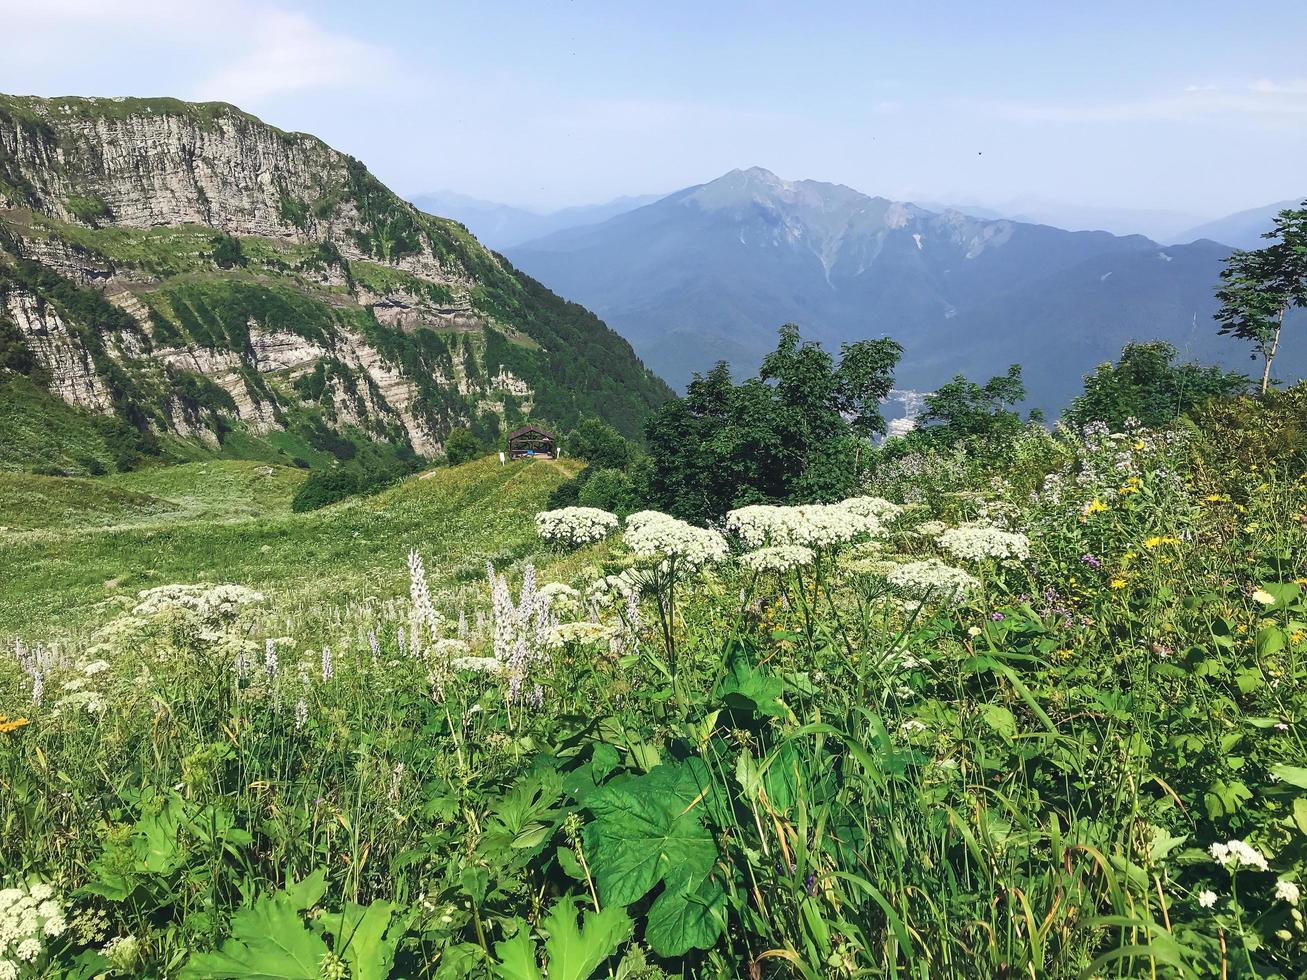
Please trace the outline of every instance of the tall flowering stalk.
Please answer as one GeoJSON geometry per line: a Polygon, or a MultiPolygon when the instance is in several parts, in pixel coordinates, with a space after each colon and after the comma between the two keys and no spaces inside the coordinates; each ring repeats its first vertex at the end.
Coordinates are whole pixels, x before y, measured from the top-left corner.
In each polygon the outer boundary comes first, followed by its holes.
{"type": "Polygon", "coordinates": [[[487,561],[487,573],[492,603],[492,647],[494,659],[502,665],[509,682],[507,697],[510,703],[522,700],[523,687],[532,665],[547,656],[547,647],[555,621],[549,610],[549,601],[537,587],[534,565],[528,564],[524,570],[520,597],[515,602],[505,576],[496,573],[492,562],[487,561]]]}
{"type": "Polygon", "coordinates": [[[716,531],[697,527],[660,512],[642,511],[627,517],[624,542],[644,564],[639,575],[641,591],[653,594],[668,663],[666,668],[674,687],[677,674],[676,611],[676,590],[681,581],[704,566],[722,561],[728,556],[726,539],[716,531]]]}

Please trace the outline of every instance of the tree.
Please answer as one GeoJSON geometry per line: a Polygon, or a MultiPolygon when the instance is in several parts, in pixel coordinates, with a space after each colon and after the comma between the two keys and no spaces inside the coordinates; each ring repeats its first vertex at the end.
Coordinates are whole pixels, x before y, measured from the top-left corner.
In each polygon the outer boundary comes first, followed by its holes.
{"type": "Polygon", "coordinates": [[[691,381],[685,397],[667,403],[647,422],[646,433],[650,456],[655,464],[649,471],[647,493],[654,503],[679,517],[698,522],[719,518],[729,509],[751,503],[835,499],[850,492],[858,483],[859,467],[865,464],[869,437],[885,429],[878,402],[888,393],[902,348],[892,340],[866,341],[843,346],[839,365],[819,344],[801,341],[797,327],[788,324],[780,329],[777,349],[765,358],[758,376],[735,385],[725,362],[691,381]]]}
{"type": "Polygon", "coordinates": [[[1018,413],[1010,408],[1025,400],[1026,393],[1019,364],[1012,364],[1006,375],[993,377],[982,386],[959,375],[925,398],[925,409],[918,418],[920,436],[951,445],[968,438],[988,439],[1013,435],[1024,426],[1018,413]]]}
{"type": "Polygon", "coordinates": [[[1064,412],[1063,419],[1076,426],[1093,421],[1101,421],[1114,430],[1122,428],[1126,420],[1132,418],[1150,427],[1162,425],[1216,397],[1228,397],[1245,391],[1250,383],[1248,377],[1235,372],[1225,372],[1218,367],[1204,367],[1196,363],[1172,364],[1178,352],[1164,341],[1126,344],[1116,364],[1105,362],[1084,379],[1084,392],[1075,398],[1064,412]]]}
{"type": "Polygon", "coordinates": [[[1260,356],[1264,364],[1260,389],[1263,396],[1268,390],[1273,359],[1278,351],[1285,320],[1291,307],[1307,308],[1307,204],[1306,200],[1299,209],[1285,209],[1276,216],[1272,230],[1262,236],[1272,243],[1254,251],[1236,250],[1231,254],[1221,275],[1222,285],[1216,293],[1222,305],[1215,317],[1221,324],[1219,333],[1252,342],[1255,357],[1260,356]]]}
{"type": "Polygon", "coordinates": [[[483,446],[469,430],[461,428],[455,428],[450,432],[445,441],[444,448],[447,461],[450,466],[456,466],[482,456],[483,446]]]}
{"type": "Polygon", "coordinates": [[[567,435],[563,446],[569,455],[600,468],[611,469],[624,469],[633,457],[630,444],[614,427],[594,416],[587,416],[567,435]]]}

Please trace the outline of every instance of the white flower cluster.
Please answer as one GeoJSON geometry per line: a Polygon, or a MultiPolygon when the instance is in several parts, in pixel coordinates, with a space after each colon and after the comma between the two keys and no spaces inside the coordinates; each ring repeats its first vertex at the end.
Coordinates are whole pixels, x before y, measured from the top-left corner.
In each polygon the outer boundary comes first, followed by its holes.
{"type": "Polygon", "coordinates": [[[896,504],[881,497],[862,496],[847,499],[837,505],[858,514],[874,517],[884,524],[890,523],[902,514],[905,510],[904,506],[896,504]]]}
{"type": "Polygon", "coordinates": [[[758,573],[767,572],[785,573],[792,570],[811,566],[815,560],[815,554],[811,549],[800,545],[779,545],[756,549],[741,556],[740,561],[747,568],[758,573]]]}
{"type": "Polygon", "coordinates": [[[898,592],[908,598],[923,601],[927,599],[949,605],[954,605],[963,601],[967,595],[979,587],[979,581],[964,571],[931,558],[924,560],[901,564],[890,570],[886,577],[890,585],[898,592]]]}
{"type": "Polygon", "coordinates": [[[588,645],[606,645],[612,633],[610,628],[596,622],[580,621],[555,625],[551,630],[546,644],[554,649],[573,644],[581,646],[588,645]]]}
{"type": "Polygon", "coordinates": [[[942,549],[961,559],[978,562],[990,559],[1027,559],[1029,555],[1029,539],[1023,534],[1005,531],[994,526],[978,524],[968,524],[944,531],[935,540],[942,549]]]}
{"type": "Polygon", "coordinates": [[[577,590],[564,583],[558,582],[552,582],[539,587],[538,594],[541,600],[548,606],[551,611],[562,612],[574,612],[580,605],[580,595],[577,590]]]}
{"type": "Polygon", "coordinates": [[[815,549],[844,544],[863,536],[875,536],[881,532],[881,523],[877,516],[869,511],[876,507],[865,503],[876,498],[854,498],[841,503],[788,506],[772,505],[752,505],[730,511],[726,520],[727,527],[752,549],[765,546],[797,545],[815,549]]]}
{"type": "Polygon", "coordinates": [[[265,598],[260,593],[235,584],[201,585],[178,585],[162,586],[139,592],[138,603],[131,611],[136,616],[149,616],[179,609],[192,613],[206,623],[215,624],[229,622],[236,617],[244,606],[260,602],[265,598]]]}
{"type": "Polygon", "coordinates": [[[641,577],[631,569],[617,574],[608,575],[593,581],[586,592],[590,602],[602,608],[638,600],[642,589],[641,577]]]}
{"type": "Polygon", "coordinates": [[[1250,867],[1262,871],[1268,870],[1268,863],[1265,857],[1254,847],[1237,838],[1224,843],[1213,843],[1208,850],[1216,862],[1228,868],[1250,867]]]}
{"type": "Polygon", "coordinates": [[[513,702],[520,701],[531,665],[547,657],[547,641],[555,622],[548,608],[548,601],[542,599],[536,585],[534,565],[527,564],[524,569],[520,597],[515,603],[505,577],[497,575],[492,563],[487,562],[487,574],[491,591],[493,628],[493,654],[509,681],[508,699],[513,702]]]}
{"type": "Polygon", "coordinates": [[[644,510],[628,519],[623,541],[638,557],[647,560],[676,560],[683,567],[697,568],[707,564],[724,560],[729,552],[726,540],[716,531],[696,527],[669,515],[644,510]]]}
{"type": "Polygon", "coordinates": [[[602,540],[618,526],[618,518],[612,513],[593,507],[572,506],[538,513],[536,519],[538,533],[544,540],[555,541],[574,547],[602,540]]]}
{"type": "Polygon", "coordinates": [[[46,939],[60,936],[66,929],[65,911],[50,885],[38,882],[29,884],[25,883],[0,890],[0,980],[9,980],[19,975],[21,964],[34,962],[42,953],[46,939]]]}
{"type": "Polygon", "coordinates": [[[139,940],[131,935],[113,937],[104,945],[101,952],[109,961],[117,972],[123,975],[131,975],[138,965],[141,951],[139,940]]]}
{"type": "Polygon", "coordinates": [[[1301,895],[1299,887],[1296,883],[1283,879],[1279,879],[1276,884],[1275,897],[1291,905],[1296,906],[1300,899],[1301,895]]]}

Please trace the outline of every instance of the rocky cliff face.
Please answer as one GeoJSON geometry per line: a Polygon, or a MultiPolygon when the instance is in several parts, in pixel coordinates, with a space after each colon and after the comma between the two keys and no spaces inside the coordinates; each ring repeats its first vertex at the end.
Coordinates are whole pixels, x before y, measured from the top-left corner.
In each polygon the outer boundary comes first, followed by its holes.
{"type": "Polygon", "coordinates": [[[451,427],[468,425],[487,437],[534,412],[563,426],[585,413],[600,414],[632,435],[667,390],[601,322],[525,278],[454,223],[422,213],[395,197],[358,162],[308,135],[282,132],[229,105],[155,100],[38,99],[0,96],[0,372],[25,369],[68,403],[92,412],[127,416],[156,435],[198,436],[214,444],[232,424],[257,432],[325,428],[378,441],[400,441],[420,455],[435,455],[451,427]]]}

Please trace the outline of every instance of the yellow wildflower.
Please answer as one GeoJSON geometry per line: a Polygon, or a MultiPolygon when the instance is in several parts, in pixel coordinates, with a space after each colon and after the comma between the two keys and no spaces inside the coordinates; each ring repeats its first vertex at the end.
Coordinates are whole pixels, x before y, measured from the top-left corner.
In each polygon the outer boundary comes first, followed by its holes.
{"type": "Polygon", "coordinates": [[[11,720],[5,715],[0,715],[0,734],[6,734],[14,731],[29,724],[29,720],[24,717],[15,718],[11,720]]]}
{"type": "Polygon", "coordinates": [[[1108,505],[1095,497],[1084,509],[1084,514],[1091,514],[1100,512],[1104,512],[1110,509],[1108,505]]]}
{"type": "Polygon", "coordinates": [[[1293,632],[1289,638],[1291,644],[1297,644],[1302,642],[1307,635],[1301,629],[1293,632]]]}
{"type": "Polygon", "coordinates": [[[1113,589],[1121,589],[1125,588],[1127,584],[1127,580],[1122,577],[1117,577],[1110,580],[1110,587],[1113,589]]]}
{"type": "Polygon", "coordinates": [[[1133,444],[1133,448],[1136,450],[1141,450],[1145,448],[1145,443],[1141,440],[1137,439],[1133,444]]]}
{"type": "Polygon", "coordinates": [[[1153,549],[1163,545],[1176,545],[1180,543],[1178,538],[1169,535],[1165,536],[1152,536],[1145,541],[1145,547],[1149,549],[1153,549]]]}

